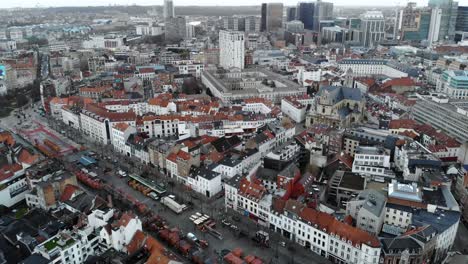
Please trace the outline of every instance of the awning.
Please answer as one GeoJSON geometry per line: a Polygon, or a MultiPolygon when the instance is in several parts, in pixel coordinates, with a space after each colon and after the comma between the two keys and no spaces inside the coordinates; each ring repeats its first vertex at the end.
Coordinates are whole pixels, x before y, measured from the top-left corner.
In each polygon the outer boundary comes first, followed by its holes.
{"type": "Polygon", "coordinates": [[[82,165],[87,166],[92,165],[90,164],[95,164],[96,162],[96,160],[88,156],[82,156],[79,161],[82,165]]]}

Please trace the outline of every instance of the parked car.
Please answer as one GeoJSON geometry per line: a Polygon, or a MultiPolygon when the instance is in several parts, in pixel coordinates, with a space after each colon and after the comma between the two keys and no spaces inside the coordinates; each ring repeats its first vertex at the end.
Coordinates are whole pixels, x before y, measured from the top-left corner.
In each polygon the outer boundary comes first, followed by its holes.
{"type": "Polygon", "coordinates": [[[124,171],[120,169],[118,171],[118,175],[123,178],[124,177],[128,176],[127,175],[127,172],[124,171]]]}
{"type": "Polygon", "coordinates": [[[225,219],[223,219],[222,222],[223,226],[229,226],[227,227],[231,226],[231,223],[225,219]]]}

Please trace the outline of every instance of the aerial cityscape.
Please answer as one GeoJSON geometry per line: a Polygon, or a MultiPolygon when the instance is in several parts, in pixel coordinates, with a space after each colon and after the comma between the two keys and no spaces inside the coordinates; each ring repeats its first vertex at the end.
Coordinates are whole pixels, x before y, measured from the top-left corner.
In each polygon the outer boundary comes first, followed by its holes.
{"type": "Polygon", "coordinates": [[[77,3],[63,0],[32,1],[0,3],[0,264],[145,264],[332,264],[468,264],[468,3],[445,0],[430,0],[426,2],[337,2],[321,0],[291,2],[191,2],[174,0],[128,3],[85,0],[77,3]]]}

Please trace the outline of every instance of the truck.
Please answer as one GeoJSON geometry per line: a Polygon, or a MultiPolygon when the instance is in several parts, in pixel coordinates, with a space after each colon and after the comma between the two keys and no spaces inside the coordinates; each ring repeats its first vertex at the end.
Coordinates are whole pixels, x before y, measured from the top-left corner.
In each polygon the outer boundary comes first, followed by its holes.
{"type": "Polygon", "coordinates": [[[166,196],[162,198],[161,199],[161,203],[163,204],[176,213],[179,214],[184,211],[187,207],[185,204],[179,204],[179,203],[175,201],[173,196],[166,196]]]}

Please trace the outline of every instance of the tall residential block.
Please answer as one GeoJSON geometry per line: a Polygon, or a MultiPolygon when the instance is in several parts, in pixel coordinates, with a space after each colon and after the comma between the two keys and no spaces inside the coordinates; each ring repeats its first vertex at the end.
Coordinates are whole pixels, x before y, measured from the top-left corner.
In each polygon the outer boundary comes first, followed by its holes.
{"type": "Polygon", "coordinates": [[[220,60],[220,65],[226,69],[234,68],[243,69],[244,67],[245,50],[244,37],[244,33],[237,31],[229,31],[221,30],[219,33],[220,60]]]}

